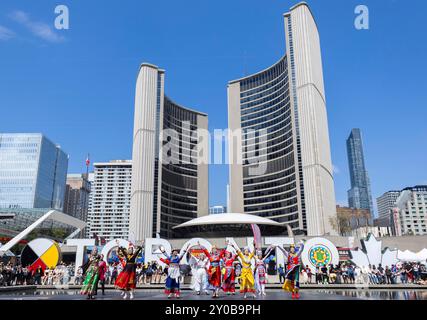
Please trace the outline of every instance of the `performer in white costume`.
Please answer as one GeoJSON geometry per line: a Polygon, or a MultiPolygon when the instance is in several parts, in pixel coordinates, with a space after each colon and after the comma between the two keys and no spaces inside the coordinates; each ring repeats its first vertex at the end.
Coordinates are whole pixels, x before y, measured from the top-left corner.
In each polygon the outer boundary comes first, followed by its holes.
{"type": "Polygon", "coordinates": [[[261,250],[257,251],[257,255],[255,257],[255,268],[254,273],[255,285],[255,289],[258,294],[261,295],[265,296],[266,295],[265,288],[267,281],[267,269],[265,261],[266,259],[270,254],[272,250],[272,247],[269,247],[266,251],[264,258],[262,255],[262,251],[261,250]]]}
{"type": "Polygon", "coordinates": [[[192,269],[192,280],[191,289],[195,291],[199,296],[203,292],[209,295],[208,287],[209,283],[208,282],[208,276],[207,269],[209,264],[209,260],[203,252],[197,257],[190,253],[191,255],[190,261],[190,265],[192,269]]]}

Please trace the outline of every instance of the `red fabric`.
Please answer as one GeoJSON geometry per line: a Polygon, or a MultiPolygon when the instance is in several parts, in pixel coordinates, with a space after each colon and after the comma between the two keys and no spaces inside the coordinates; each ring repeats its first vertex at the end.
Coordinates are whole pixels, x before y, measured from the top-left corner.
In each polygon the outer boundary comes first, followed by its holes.
{"type": "Polygon", "coordinates": [[[105,274],[107,269],[107,265],[105,261],[103,259],[99,264],[99,279],[102,281],[106,280],[105,279],[105,274]]]}
{"type": "Polygon", "coordinates": [[[177,294],[179,297],[180,293],[180,290],[175,288],[171,288],[173,289],[166,289],[164,290],[165,294],[169,295],[169,294],[173,293],[171,294],[177,294]]]}
{"type": "Polygon", "coordinates": [[[214,287],[220,287],[221,283],[221,270],[219,266],[217,267],[210,266],[208,272],[208,276],[209,284],[213,286],[214,287]]]}
{"type": "Polygon", "coordinates": [[[115,287],[117,287],[119,289],[126,290],[135,289],[136,285],[135,280],[135,276],[136,276],[135,272],[132,272],[124,271],[120,273],[115,283],[115,287]]]}
{"type": "Polygon", "coordinates": [[[226,270],[226,271],[223,276],[223,282],[222,287],[223,291],[227,293],[227,292],[234,293],[235,291],[235,271],[233,267],[232,266],[234,260],[228,259],[230,260],[226,260],[225,265],[233,268],[229,269],[228,267],[226,270]],[[231,266],[230,266],[230,262],[228,261],[231,261],[231,266]]]}
{"type": "Polygon", "coordinates": [[[224,250],[218,252],[220,253],[216,254],[212,254],[210,253],[205,249],[203,249],[203,251],[208,258],[211,263],[208,270],[208,280],[210,285],[214,287],[220,287],[221,285],[221,275],[220,262],[224,254],[224,250]],[[213,261],[214,262],[218,264],[218,266],[212,266],[213,261]]]}

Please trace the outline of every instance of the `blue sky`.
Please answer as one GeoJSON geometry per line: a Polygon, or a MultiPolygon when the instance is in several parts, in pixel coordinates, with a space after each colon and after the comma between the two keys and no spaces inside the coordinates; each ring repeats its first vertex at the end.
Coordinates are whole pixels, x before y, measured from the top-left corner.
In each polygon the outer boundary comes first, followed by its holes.
{"type": "MultiPolygon", "coordinates": [[[[42,132],[59,144],[70,154],[69,173],[85,172],[84,162],[87,152],[91,153],[93,162],[131,158],[135,79],[140,62],[150,62],[166,69],[166,93],[178,103],[209,113],[209,129],[227,128],[227,105],[226,86],[228,81],[260,70],[276,62],[285,53],[283,15],[296,1],[237,0],[221,1],[139,1],[23,1],[1,0],[0,8],[0,132],[42,132]],[[70,11],[70,30],[54,30],[54,7],[59,4],[66,4],[70,11]]],[[[353,127],[361,128],[364,139],[366,162],[372,185],[373,196],[377,197],[385,191],[427,182],[427,67],[425,34],[427,30],[427,3],[423,1],[381,0],[308,0],[317,21],[321,38],[332,157],[335,168],[336,199],[339,204],[346,204],[349,180],[345,141],[353,127]],[[354,29],[354,8],[362,2],[370,9],[370,30],[354,29]]],[[[225,165],[210,166],[210,204],[225,204],[228,169],[225,165]]]]}

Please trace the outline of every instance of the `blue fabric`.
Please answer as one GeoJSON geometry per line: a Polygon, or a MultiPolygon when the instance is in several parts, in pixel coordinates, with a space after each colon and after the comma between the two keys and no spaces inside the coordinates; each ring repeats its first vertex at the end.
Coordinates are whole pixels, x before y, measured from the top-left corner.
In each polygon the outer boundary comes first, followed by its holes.
{"type": "Polygon", "coordinates": [[[177,279],[173,279],[169,277],[167,277],[165,286],[167,290],[173,291],[173,289],[178,289],[178,291],[180,287],[179,278],[177,279]]]}

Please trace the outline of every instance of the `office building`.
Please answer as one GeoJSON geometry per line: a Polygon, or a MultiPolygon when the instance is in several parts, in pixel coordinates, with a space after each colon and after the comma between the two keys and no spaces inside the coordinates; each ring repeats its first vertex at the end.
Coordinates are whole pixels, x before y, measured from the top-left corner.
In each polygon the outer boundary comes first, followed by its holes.
{"type": "Polygon", "coordinates": [[[40,208],[50,208],[59,210],[63,209],[67,170],[68,168],[68,155],[62,150],[60,146],[54,143],[40,133],[0,133],[0,208],[5,208],[14,209],[21,208],[25,209],[40,208]]]}
{"type": "Polygon", "coordinates": [[[351,188],[348,192],[348,199],[349,207],[360,209],[369,209],[373,216],[374,213],[368,173],[365,166],[365,162],[362,139],[361,130],[356,128],[351,131],[349,138],[347,140],[347,149],[349,168],[351,184],[351,188]]]}
{"type": "Polygon", "coordinates": [[[287,225],[297,234],[307,234],[311,236],[337,233],[331,226],[331,220],[336,218],[336,207],[323,77],[320,41],[317,26],[311,11],[306,3],[299,3],[284,15],[286,46],[286,54],[273,65],[252,75],[228,83],[228,110],[230,134],[228,138],[230,169],[230,212],[245,213],[266,217],[287,225]]]}
{"type": "Polygon", "coordinates": [[[216,206],[213,206],[209,207],[209,214],[220,214],[227,213],[227,207],[225,206],[220,205],[216,206]]]}
{"type": "Polygon", "coordinates": [[[338,224],[341,224],[342,229],[346,229],[341,231],[341,235],[346,236],[344,235],[349,235],[350,232],[359,228],[373,226],[373,222],[371,214],[369,210],[365,209],[359,209],[346,207],[342,207],[338,205],[336,206],[337,212],[338,224]]]}

